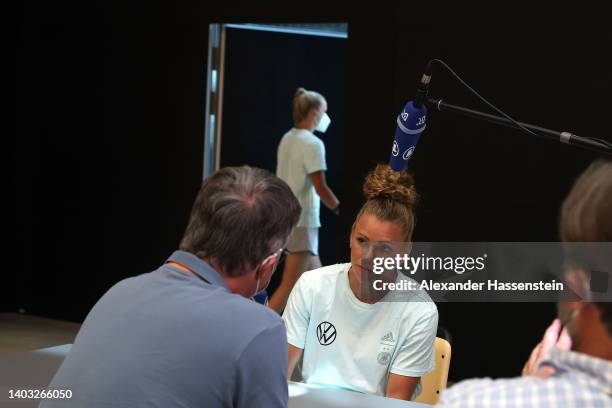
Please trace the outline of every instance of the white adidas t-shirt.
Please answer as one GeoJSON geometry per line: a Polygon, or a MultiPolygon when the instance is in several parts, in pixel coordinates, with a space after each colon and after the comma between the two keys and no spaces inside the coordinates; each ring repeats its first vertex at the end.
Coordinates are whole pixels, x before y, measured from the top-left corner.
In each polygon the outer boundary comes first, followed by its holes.
{"type": "Polygon", "coordinates": [[[316,228],[320,227],[320,198],[316,192],[310,176],[314,172],[327,170],[325,158],[325,147],[323,141],[306,129],[293,128],[282,137],[277,153],[277,166],[276,175],[288,184],[302,207],[302,211],[297,226],[301,227],[316,228]]]}
{"type": "MultiPolygon", "coordinates": [[[[380,301],[374,304],[366,304],[357,299],[349,286],[348,273],[350,263],[333,265],[303,273],[290,295],[283,317],[286,325],[288,342],[293,346],[304,349],[302,375],[307,383],[334,386],[371,394],[385,395],[389,373],[407,376],[419,377],[433,371],[435,363],[434,343],[437,331],[438,315],[436,306],[424,291],[405,292],[403,296],[412,301],[390,302],[380,301]]],[[[421,388],[420,383],[412,398],[417,396],[421,388]]]]}

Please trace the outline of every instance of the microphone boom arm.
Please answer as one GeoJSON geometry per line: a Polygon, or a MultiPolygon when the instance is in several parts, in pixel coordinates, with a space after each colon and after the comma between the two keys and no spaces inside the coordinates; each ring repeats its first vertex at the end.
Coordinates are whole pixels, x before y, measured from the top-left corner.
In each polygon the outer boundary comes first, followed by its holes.
{"type": "MultiPolygon", "coordinates": [[[[561,132],[521,122],[517,122],[522,126],[532,131],[538,136],[544,139],[553,140],[603,154],[612,156],[612,145],[595,139],[582,137],[569,132],[561,132]]],[[[448,111],[456,113],[476,119],[520,130],[521,129],[510,120],[504,117],[493,115],[467,108],[447,103],[440,99],[427,98],[427,104],[433,109],[440,111],[448,111]]]]}

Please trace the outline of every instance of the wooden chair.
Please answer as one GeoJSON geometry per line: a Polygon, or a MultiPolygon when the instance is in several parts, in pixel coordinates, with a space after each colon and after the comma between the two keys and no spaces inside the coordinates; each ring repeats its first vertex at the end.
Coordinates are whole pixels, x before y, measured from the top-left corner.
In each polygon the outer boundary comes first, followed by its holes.
{"type": "Polygon", "coordinates": [[[421,377],[422,389],[421,394],[417,397],[416,402],[435,405],[438,402],[441,392],[446,388],[450,364],[451,354],[451,346],[448,341],[439,337],[436,337],[435,342],[435,367],[432,372],[425,376],[421,377]]]}

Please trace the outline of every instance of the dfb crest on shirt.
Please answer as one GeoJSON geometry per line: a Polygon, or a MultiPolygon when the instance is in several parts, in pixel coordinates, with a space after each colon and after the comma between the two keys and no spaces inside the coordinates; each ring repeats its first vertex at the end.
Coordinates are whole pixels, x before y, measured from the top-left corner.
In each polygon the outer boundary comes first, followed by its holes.
{"type": "Polygon", "coordinates": [[[337,332],[335,326],[329,322],[325,321],[320,323],[317,327],[317,333],[316,331],[317,338],[320,344],[326,346],[332,344],[336,338],[337,332]]]}
{"type": "Polygon", "coordinates": [[[391,354],[387,352],[380,352],[377,357],[378,364],[385,365],[389,364],[391,358],[391,354]]]}

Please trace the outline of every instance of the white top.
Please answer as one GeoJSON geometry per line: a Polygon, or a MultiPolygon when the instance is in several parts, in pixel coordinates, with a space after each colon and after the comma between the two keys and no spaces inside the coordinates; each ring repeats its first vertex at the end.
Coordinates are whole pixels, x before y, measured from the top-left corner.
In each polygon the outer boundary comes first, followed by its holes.
{"type": "MultiPolygon", "coordinates": [[[[424,291],[403,292],[403,301],[385,301],[389,296],[374,304],[367,304],[358,300],[350,288],[348,278],[349,263],[328,266],[304,273],[299,279],[290,295],[283,317],[286,326],[288,344],[304,349],[302,375],[306,383],[330,385],[371,394],[385,395],[389,373],[407,376],[420,377],[432,371],[435,364],[435,352],[434,343],[437,331],[438,315],[436,306],[424,291]]],[[[420,383],[412,398],[417,396],[421,388],[420,383]]]]}
{"type": "Polygon", "coordinates": [[[282,137],[277,153],[277,176],[288,184],[300,203],[302,210],[297,226],[312,228],[321,226],[319,217],[320,211],[320,199],[314,188],[310,175],[315,172],[327,169],[325,158],[325,147],[323,142],[311,132],[305,129],[293,128],[282,137]]]}

